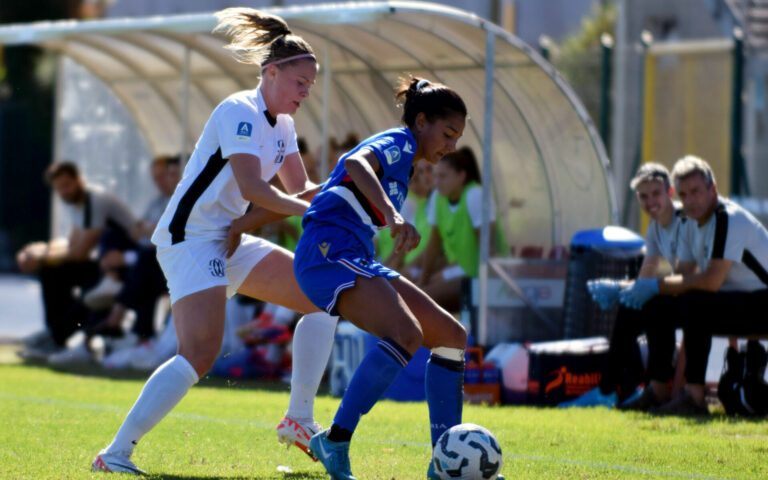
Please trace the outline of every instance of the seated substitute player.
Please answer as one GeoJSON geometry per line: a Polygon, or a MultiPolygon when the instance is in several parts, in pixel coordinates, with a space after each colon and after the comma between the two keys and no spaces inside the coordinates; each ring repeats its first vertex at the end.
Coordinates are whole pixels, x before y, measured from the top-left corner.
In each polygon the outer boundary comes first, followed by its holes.
{"type": "Polygon", "coordinates": [[[768,333],[768,326],[759,314],[768,302],[768,231],[748,212],[730,200],[718,196],[716,183],[710,166],[699,157],[687,156],[677,161],[672,172],[673,181],[689,220],[685,225],[679,251],[679,263],[691,265],[690,274],[638,281],[620,294],[622,303],[637,307],[654,298],[675,298],[678,308],[663,315],[650,316],[646,319],[650,362],[652,358],[668,367],[651,376],[650,386],[643,393],[644,405],[650,405],[655,413],[679,415],[704,415],[709,413],[703,398],[705,394],[704,381],[712,334],[751,335],[768,333]],[[675,347],[674,330],[676,325],[683,326],[686,355],[685,374],[687,385],[678,397],[668,402],[668,385],[673,373],[670,366],[675,347]],[[669,320],[671,315],[679,317],[677,323],[669,320]]]}
{"type": "MultiPolygon", "coordinates": [[[[422,269],[419,281],[420,287],[444,308],[452,312],[459,312],[462,277],[478,278],[479,272],[480,233],[482,221],[482,195],[481,178],[476,158],[471,149],[466,146],[445,156],[436,164],[434,173],[437,193],[430,202],[427,220],[432,229],[422,260],[422,269]],[[444,257],[447,264],[440,266],[437,260],[444,257]]],[[[490,225],[490,254],[505,254],[509,251],[500,225],[496,220],[496,208],[492,199],[489,211],[490,225]]]]}
{"type": "MultiPolygon", "coordinates": [[[[674,189],[671,185],[669,172],[663,165],[650,162],[640,167],[630,183],[630,187],[634,190],[641,208],[651,218],[646,234],[646,252],[637,278],[656,278],[663,258],[674,270],[677,266],[677,253],[680,232],[686,218],[680,205],[673,202],[674,189]]],[[[561,404],[561,407],[615,406],[620,401],[624,401],[633,395],[643,376],[643,366],[637,338],[644,330],[641,311],[621,305],[611,335],[608,357],[603,368],[599,386],[572,401],[561,404]]],[[[608,309],[618,302],[620,289],[618,279],[598,279],[588,282],[589,290],[602,309],[608,309]]],[[[668,299],[658,299],[663,302],[668,299]]]]}
{"type": "Polygon", "coordinates": [[[251,217],[245,213],[249,203],[289,215],[302,215],[309,205],[307,201],[318,191],[308,179],[298,151],[292,117],[308,94],[317,72],[317,62],[309,43],[292,33],[283,19],[248,8],[233,8],[219,12],[217,29],[232,36],[230,47],[242,62],[261,66],[262,78],[256,89],[233,94],[222,102],[211,114],[181,179],[152,237],[158,251],[158,259],[168,282],[178,343],[177,355],[154,371],[110,445],[100,452],[92,464],[92,469],[112,472],[143,473],[130,459],[137,442],[161,420],[212,365],[220,350],[224,328],[226,298],[237,293],[285,306],[313,317],[327,318],[327,314],[317,310],[301,291],[292,272],[293,254],[261,238],[240,234],[254,227],[251,217]],[[296,196],[290,196],[270,186],[268,182],[277,173],[288,193],[305,192],[296,196]]]}
{"type": "MultiPolygon", "coordinates": [[[[378,228],[390,227],[396,251],[414,249],[420,238],[414,226],[404,221],[399,212],[405,199],[414,162],[421,161],[435,163],[444,155],[455,150],[456,143],[463,133],[467,111],[463,100],[449,87],[417,78],[401,81],[396,97],[403,102],[403,127],[391,129],[368,138],[341,158],[322,190],[313,200],[304,217],[304,232],[297,247],[294,266],[299,285],[314,304],[332,314],[340,314],[359,327],[379,337],[381,341],[364,358],[352,378],[330,428],[311,437],[310,448],[334,480],[353,480],[348,454],[352,435],[361,417],[370,410],[421,344],[433,351],[427,365],[425,384],[433,444],[446,429],[461,422],[464,357],[467,335],[462,325],[415,285],[375,260],[373,237],[378,228]]],[[[436,478],[430,463],[428,477],[436,478]]]]}

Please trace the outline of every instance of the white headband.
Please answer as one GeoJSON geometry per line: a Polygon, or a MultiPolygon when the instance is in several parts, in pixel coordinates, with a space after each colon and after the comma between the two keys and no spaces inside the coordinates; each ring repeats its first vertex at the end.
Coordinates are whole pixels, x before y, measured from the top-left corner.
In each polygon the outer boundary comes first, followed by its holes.
{"type": "Polygon", "coordinates": [[[262,71],[266,69],[269,65],[277,65],[291,61],[303,58],[311,58],[316,61],[315,56],[311,53],[303,53],[305,54],[300,54],[273,61],[263,65],[262,67],[262,71]]]}

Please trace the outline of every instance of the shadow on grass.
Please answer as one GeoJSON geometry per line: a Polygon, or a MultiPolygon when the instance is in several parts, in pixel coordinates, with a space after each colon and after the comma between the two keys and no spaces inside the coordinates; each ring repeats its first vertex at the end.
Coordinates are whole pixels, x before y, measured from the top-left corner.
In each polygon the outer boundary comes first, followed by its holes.
{"type": "MultiPolygon", "coordinates": [[[[3,344],[0,348],[0,353],[12,361],[3,362],[3,364],[14,364],[42,368],[56,372],[87,377],[97,377],[120,381],[145,381],[153,372],[130,369],[107,369],[97,363],[77,364],[66,364],[53,366],[42,360],[22,360],[16,355],[16,351],[22,349],[20,345],[3,344]]],[[[228,378],[206,375],[197,383],[196,388],[214,388],[247,389],[281,392],[289,392],[289,384],[279,380],[261,379],[244,379],[228,378]]],[[[322,385],[318,393],[322,395],[327,393],[327,387],[322,385]]]]}
{"type": "Polygon", "coordinates": [[[153,480],[240,480],[262,480],[279,478],[286,479],[327,479],[328,475],[323,472],[295,472],[293,473],[277,473],[266,476],[250,476],[246,477],[240,476],[194,476],[184,475],[186,476],[171,475],[155,474],[139,478],[147,478],[153,480]]]}

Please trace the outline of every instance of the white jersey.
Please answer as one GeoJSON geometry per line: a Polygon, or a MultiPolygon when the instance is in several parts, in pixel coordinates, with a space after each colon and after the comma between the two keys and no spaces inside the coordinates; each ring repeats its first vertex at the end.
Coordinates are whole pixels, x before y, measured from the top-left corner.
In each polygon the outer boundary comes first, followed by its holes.
{"type": "Polygon", "coordinates": [[[768,232],[755,217],[738,205],[728,199],[720,199],[715,211],[709,220],[702,226],[692,219],[686,223],[679,253],[679,261],[695,261],[700,271],[705,271],[710,259],[726,259],[734,262],[721,288],[724,291],[750,291],[768,288],[768,232]]]}
{"type": "Polygon", "coordinates": [[[282,114],[274,118],[268,113],[260,89],[235,93],[220,103],[210,116],[198,141],[181,179],[162,216],[152,237],[152,242],[160,247],[179,243],[187,239],[224,239],[228,228],[234,219],[244,214],[249,202],[243,198],[228,160],[232,154],[252,154],[261,160],[261,176],[264,181],[270,181],[282,165],[286,156],[298,151],[293,119],[288,115],[282,114]]]}
{"type": "Polygon", "coordinates": [[[655,219],[650,221],[646,234],[646,257],[662,257],[671,265],[673,269],[676,268],[676,263],[678,256],[678,250],[683,227],[686,222],[686,217],[682,210],[679,206],[675,205],[671,221],[666,227],[662,226],[655,219]]]}

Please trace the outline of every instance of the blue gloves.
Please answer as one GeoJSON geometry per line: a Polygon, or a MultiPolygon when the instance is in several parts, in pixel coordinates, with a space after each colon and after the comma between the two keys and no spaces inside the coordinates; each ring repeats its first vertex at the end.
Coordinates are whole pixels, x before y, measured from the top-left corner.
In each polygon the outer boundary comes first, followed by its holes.
{"type": "Polygon", "coordinates": [[[621,304],[629,308],[640,310],[646,302],[659,293],[658,280],[654,278],[639,278],[628,288],[619,292],[619,300],[621,304]]]}
{"type": "Polygon", "coordinates": [[[620,287],[618,280],[602,278],[602,279],[587,280],[587,288],[593,300],[599,305],[602,310],[606,310],[610,308],[619,301],[620,287]]]}

